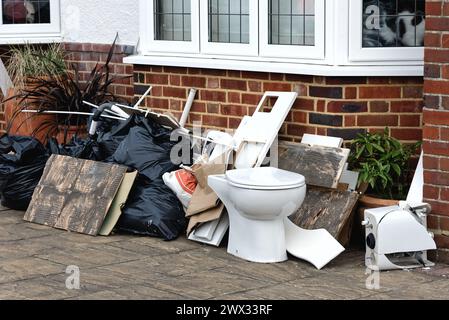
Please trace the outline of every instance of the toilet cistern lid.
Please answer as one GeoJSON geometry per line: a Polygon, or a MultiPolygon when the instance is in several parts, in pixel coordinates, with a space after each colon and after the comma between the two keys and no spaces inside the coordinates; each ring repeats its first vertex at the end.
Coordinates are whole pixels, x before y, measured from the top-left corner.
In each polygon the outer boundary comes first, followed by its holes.
{"type": "Polygon", "coordinates": [[[231,170],[226,172],[226,176],[229,182],[236,185],[252,187],[269,188],[293,188],[305,185],[305,179],[303,175],[271,167],[261,167],[258,168],[231,170]]]}

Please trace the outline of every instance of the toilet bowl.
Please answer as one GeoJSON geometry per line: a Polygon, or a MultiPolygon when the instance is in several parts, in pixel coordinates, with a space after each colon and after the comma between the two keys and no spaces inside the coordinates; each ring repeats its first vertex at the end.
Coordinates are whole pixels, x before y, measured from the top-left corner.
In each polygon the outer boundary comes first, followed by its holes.
{"type": "Polygon", "coordinates": [[[281,262],[287,260],[284,218],[289,216],[298,210],[304,200],[306,192],[306,186],[304,177],[298,174],[270,167],[232,170],[223,175],[213,175],[208,177],[208,184],[222,201],[228,211],[230,226],[229,232],[228,253],[249,261],[263,263],[281,262]]]}

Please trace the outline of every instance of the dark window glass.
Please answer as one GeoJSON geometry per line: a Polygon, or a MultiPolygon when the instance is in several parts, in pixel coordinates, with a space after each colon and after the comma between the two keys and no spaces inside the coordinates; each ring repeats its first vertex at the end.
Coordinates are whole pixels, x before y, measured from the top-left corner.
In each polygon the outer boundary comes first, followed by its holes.
{"type": "Polygon", "coordinates": [[[2,9],[3,15],[2,20],[3,24],[46,24],[50,23],[50,0],[2,0],[2,9]]]}
{"type": "Polygon", "coordinates": [[[155,0],[155,20],[155,40],[184,41],[191,41],[191,0],[155,0]]]}

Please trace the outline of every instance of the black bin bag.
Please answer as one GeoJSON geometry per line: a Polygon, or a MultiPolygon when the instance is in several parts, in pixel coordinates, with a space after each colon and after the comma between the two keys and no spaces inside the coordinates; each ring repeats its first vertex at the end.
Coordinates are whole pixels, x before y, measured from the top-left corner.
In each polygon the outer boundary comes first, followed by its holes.
{"type": "Polygon", "coordinates": [[[172,148],[178,142],[170,141],[171,131],[143,117],[135,117],[136,126],[131,127],[128,134],[120,144],[112,157],[113,162],[130,167],[137,170],[139,174],[151,181],[161,178],[164,173],[173,171],[177,169],[179,164],[177,165],[173,163],[170,157],[172,148]]]}
{"type": "Polygon", "coordinates": [[[164,183],[162,179],[157,179],[151,182],[143,176],[139,176],[131,192],[118,223],[118,229],[122,231],[140,235],[159,237],[168,241],[176,239],[181,233],[185,232],[187,223],[182,205],[179,201],[176,196],[164,183]]]}
{"type": "Polygon", "coordinates": [[[48,144],[48,148],[51,154],[67,156],[85,160],[101,161],[104,160],[101,155],[96,141],[89,138],[83,139],[77,137],[73,137],[71,141],[67,144],[63,145],[59,145],[56,139],[52,138],[50,139],[48,144]]]}
{"type": "Polygon", "coordinates": [[[31,200],[34,190],[39,182],[43,173],[48,157],[48,153],[42,144],[37,140],[31,137],[24,137],[3,135],[0,139],[0,186],[1,202],[3,206],[16,210],[26,210],[31,200]]]}
{"type": "Polygon", "coordinates": [[[98,129],[98,134],[97,141],[100,153],[101,153],[101,158],[111,160],[111,158],[118,148],[121,143],[127,136],[131,128],[136,125],[135,116],[131,116],[127,121],[120,121],[107,119],[102,121],[98,129]]]}

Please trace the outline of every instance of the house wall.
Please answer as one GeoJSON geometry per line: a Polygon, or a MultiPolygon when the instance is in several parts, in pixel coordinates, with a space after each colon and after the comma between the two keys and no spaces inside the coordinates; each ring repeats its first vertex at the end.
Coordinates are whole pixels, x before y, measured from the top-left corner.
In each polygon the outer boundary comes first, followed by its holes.
{"type": "Polygon", "coordinates": [[[432,205],[432,214],[429,218],[429,226],[435,234],[435,239],[439,248],[437,259],[444,261],[449,261],[449,33],[449,3],[445,1],[428,0],[426,4],[426,11],[427,17],[426,21],[425,50],[425,79],[424,83],[425,107],[423,112],[424,124],[423,134],[424,146],[424,165],[425,169],[424,176],[425,182],[424,193],[425,201],[432,205]]]}
{"type": "Polygon", "coordinates": [[[139,0],[134,0],[61,0],[61,26],[63,41],[67,42],[108,44],[112,42],[118,31],[119,39],[118,43],[124,45],[136,45],[139,37],[139,0]]]}
{"type": "Polygon", "coordinates": [[[304,133],[338,136],[351,141],[359,132],[383,130],[388,125],[393,136],[405,142],[415,142],[422,139],[421,118],[423,105],[422,92],[423,78],[416,77],[325,77],[237,71],[136,65],[134,69],[134,93],[138,95],[143,93],[149,85],[153,85],[152,96],[146,99],[146,106],[162,112],[169,111],[179,118],[191,87],[195,87],[199,90],[189,118],[189,125],[194,121],[201,121],[206,128],[236,128],[244,115],[252,115],[264,91],[297,91],[299,96],[281,131],[281,138],[293,141],[299,141],[304,133]]]}

